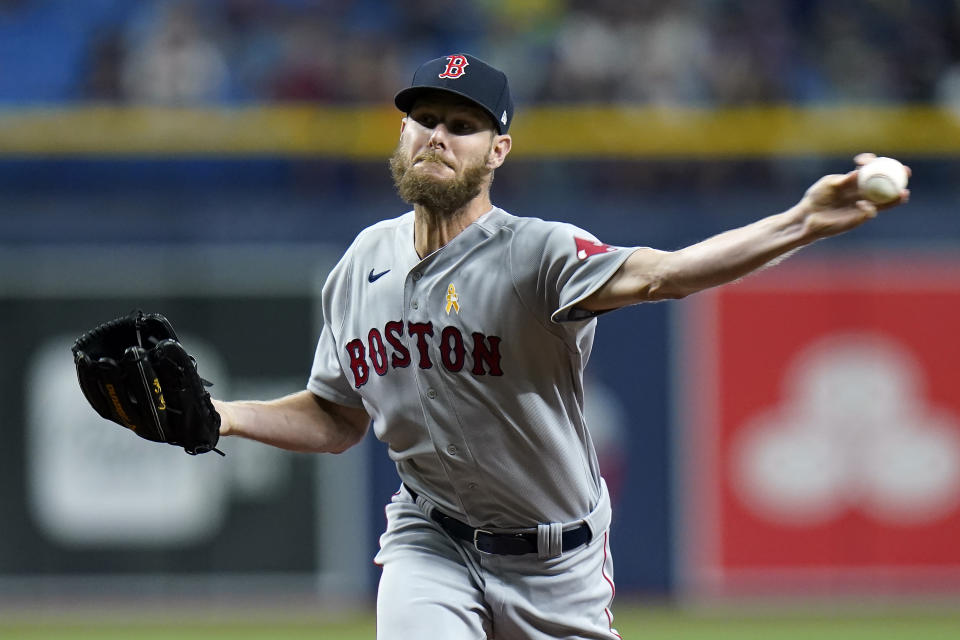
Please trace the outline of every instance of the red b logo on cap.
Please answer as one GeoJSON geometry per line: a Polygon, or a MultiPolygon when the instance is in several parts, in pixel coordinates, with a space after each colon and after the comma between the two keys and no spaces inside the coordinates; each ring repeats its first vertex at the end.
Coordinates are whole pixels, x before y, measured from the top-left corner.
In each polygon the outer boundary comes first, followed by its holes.
{"type": "Polygon", "coordinates": [[[447,60],[447,65],[443,72],[439,74],[439,78],[457,79],[465,74],[465,69],[469,64],[465,56],[458,54],[445,57],[447,60]]]}

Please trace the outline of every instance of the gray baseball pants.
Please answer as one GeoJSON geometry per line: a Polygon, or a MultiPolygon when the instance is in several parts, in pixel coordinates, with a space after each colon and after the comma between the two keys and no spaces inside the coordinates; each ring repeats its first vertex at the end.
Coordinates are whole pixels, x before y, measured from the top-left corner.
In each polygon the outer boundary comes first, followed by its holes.
{"type": "Polygon", "coordinates": [[[418,505],[404,488],[386,505],[387,529],[380,539],[380,550],[374,561],[383,568],[377,599],[377,640],[615,640],[620,638],[613,626],[613,617],[609,607],[615,593],[608,532],[610,517],[609,499],[605,486],[601,505],[586,519],[594,535],[589,543],[555,557],[542,559],[536,554],[498,555],[481,553],[471,544],[449,536],[429,515],[432,505],[421,497],[418,505]]]}

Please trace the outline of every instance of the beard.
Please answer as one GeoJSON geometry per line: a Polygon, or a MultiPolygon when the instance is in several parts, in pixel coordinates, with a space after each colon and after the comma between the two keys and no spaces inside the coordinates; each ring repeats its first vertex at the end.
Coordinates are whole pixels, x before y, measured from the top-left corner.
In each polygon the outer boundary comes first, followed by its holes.
{"type": "Polygon", "coordinates": [[[437,152],[432,149],[420,154],[412,161],[406,159],[399,145],[391,157],[389,163],[395,186],[400,197],[409,204],[421,205],[429,212],[439,217],[448,218],[453,216],[481,192],[485,179],[493,172],[485,166],[483,156],[474,164],[466,166],[461,173],[453,178],[445,179],[423,174],[414,168],[413,164],[419,161],[445,164],[437,152]]]}

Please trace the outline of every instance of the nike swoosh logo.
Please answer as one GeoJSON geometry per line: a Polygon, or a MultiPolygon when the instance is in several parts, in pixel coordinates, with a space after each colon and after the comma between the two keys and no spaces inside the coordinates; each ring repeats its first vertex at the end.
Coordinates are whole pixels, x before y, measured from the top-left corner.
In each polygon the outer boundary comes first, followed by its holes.
{"type": "Polygon", "coordinates": [[[388,273],[389,273],[390,269],[375,274],[372,268],[368,276],[368,282],[372,283],[388,273]]]}

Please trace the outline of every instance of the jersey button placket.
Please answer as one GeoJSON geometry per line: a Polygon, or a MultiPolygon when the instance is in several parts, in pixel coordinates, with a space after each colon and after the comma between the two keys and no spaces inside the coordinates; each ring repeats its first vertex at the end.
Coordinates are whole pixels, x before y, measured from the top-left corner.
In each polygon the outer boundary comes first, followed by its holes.
{"type": "MultiPolygon", "coordinates": [[[[465,493],[475,491],[475,487],[469,487],[466,478],[476,478],[475,461],[465,443],[458,441],[458,433],[450,433],[450,411],[438,376],[442,375],[435,369],[439,363],[438,355],[432,351],[433,367],[416,371],[427,430],[435,444],[439,462],[445,469],[447,474],[454,479],[454,490],[461,498],[465,493]]],[[[430,279],[420,269],[409,273],[405,284],[406,322],[412,322],[433,320],[436,324],[436,319],[430,317],[429,306],[433,303],[430,297],[430,279]]],[[[446,294],[446,284],[442,291],[446,294]]]]}

